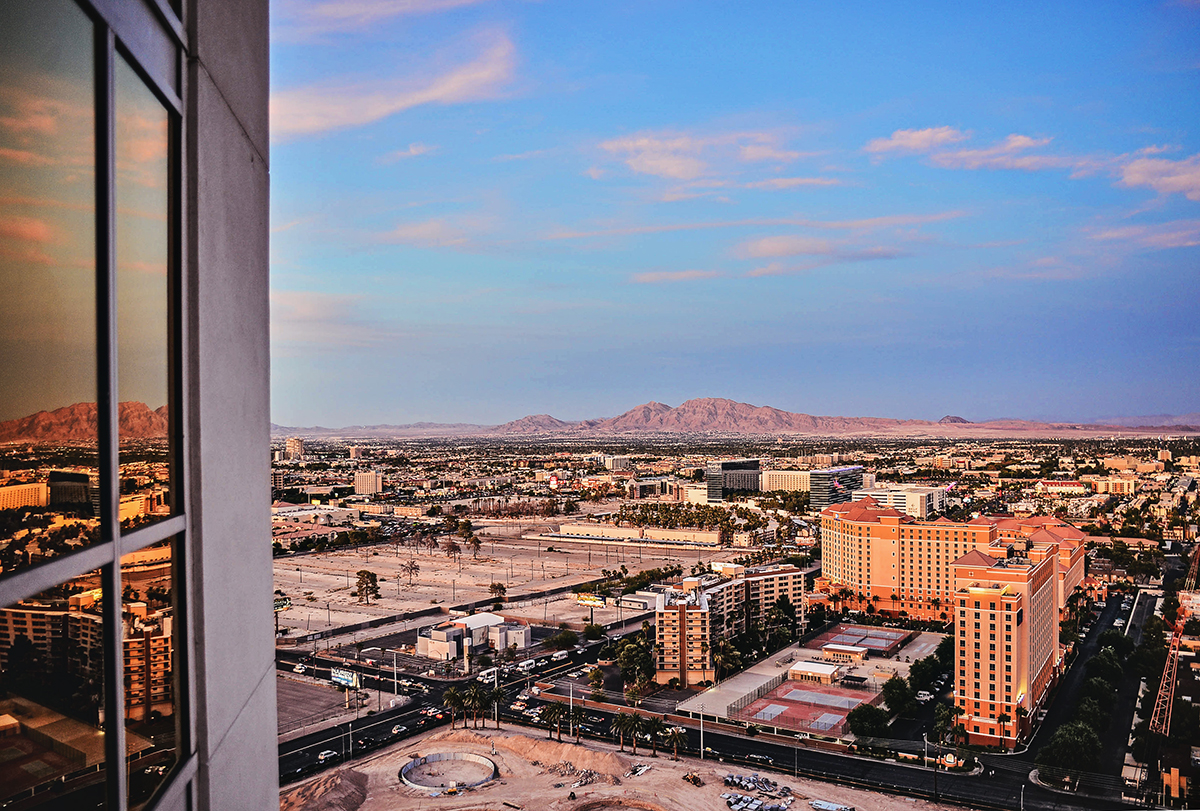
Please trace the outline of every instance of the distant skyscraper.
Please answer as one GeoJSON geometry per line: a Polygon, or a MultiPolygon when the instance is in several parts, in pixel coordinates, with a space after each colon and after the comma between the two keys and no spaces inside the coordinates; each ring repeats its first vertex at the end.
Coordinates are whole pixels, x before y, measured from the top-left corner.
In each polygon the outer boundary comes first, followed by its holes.
{"type": "Polygon", "coordinates": [[[303,439],[296,437],[286,439],[286,458],[289,460],[301,460],[304,456],[304,443],[303,439]]]}
{"type": "Polygon", "coordinates": [[[859,465],[810,471],[810,508],[816,510],[821,510],[833,504],[851,501],[853,492],[862,488],[864,468],[859,465]]]}
{"type": "Polygon", "coordinates": [[[760,482],[760,459],[741,459],[707,463],[706,471],[707,497],[709,503],[720,502],[726,490],[758,490],[760,482]]]}
{"type": "Polygon", "coordinates": [[[352,446],[349,450],[349,459],[358,459],[362,458],[362,448],[358,446],[352,446]]]}
{"type": "Polygon", "coordinates": [[[378,471],[361,471],[355,473],[354,484],[356,495],[373,495],[382,491],[383,487],[383,479],[382,474],[378,471]]]}

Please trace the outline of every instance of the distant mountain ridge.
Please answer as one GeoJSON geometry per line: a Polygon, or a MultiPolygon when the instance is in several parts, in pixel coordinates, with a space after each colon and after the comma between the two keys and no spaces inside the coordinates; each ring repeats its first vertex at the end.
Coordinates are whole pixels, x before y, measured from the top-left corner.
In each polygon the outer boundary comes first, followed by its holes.
{"type": "Polygon", "coordinates": [[[1126,426],[1117,424],[1051,423],[1012,419],[973,422],[951,414],[937,421],[866,417],[817,416],[716,398],[697,398],[675,407],[651,400],[614,417],[568,422],[546,414],[531,415],[496,426],[465,424],[418,423],[402,425],[351,426],[344,428],[298,428],[272,424],[273,435],[366,437],[504,436],[550,434],[591,435],[670,433],[675,434],[783,434],[817,436],[981,438],[1011,436],[1080,437],[1121,433],[1200,433],[1195,425],[1126,426]]]}
{"type": "MultiPolygon", "coordinates": [[[[96,439],[97,407],[96,403],[77,403],[50,411],[40,411],[32,415],[0,423],[0,442],[22,441],[53,442],[87,441],[96,439]]],[[[121,437],[125,439],[136,438],[140,439],[166,437],[168,428],[167,409],[165,405],[153,411],[144,403],[131,401],[118,403],[118,415],[121,437]]]]}

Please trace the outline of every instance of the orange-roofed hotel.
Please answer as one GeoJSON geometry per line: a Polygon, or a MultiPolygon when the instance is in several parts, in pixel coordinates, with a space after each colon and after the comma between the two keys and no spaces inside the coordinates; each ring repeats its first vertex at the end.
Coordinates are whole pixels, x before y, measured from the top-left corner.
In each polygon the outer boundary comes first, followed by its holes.
{"type": "Polygon", "coordinates": [[[1039,707],[1058,670],[1063,652],[1058,643],[1058,624],[1071,593],[1084,581],[1085,533],[1053,517],[1014,518],[982,516],[965,523],[943,519],[920,521],[869,499],[833,505],[822,511],[822,577],[817,586],[835,594],[845,589],[855,595],[847,601],[919,618],[951,620],[957,624],[956,702],[966,713],[961,719],[973,742],[997,744],[1018,734],[1018,719],[1039,707]]]}

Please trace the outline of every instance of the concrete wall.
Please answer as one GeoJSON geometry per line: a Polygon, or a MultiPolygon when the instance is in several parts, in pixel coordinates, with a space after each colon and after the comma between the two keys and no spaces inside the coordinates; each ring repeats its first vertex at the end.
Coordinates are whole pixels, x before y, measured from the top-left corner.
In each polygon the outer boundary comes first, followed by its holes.
{"type": "Polygon", "coordinates": [[[278,807],[278,797],[270,529],[269,407],[268,204],[268,0],[187,0],[184,17],[189,49],[185,69],[185,283],[186,295],[185,392],[188,420],[184,428],[191,453],[187,472],[191,485],[189,512],[194,557],[189,563],[193,616],[191,669],[196,703],[193,720],[198,759],[194,807],[217,811],[278,807]]]}

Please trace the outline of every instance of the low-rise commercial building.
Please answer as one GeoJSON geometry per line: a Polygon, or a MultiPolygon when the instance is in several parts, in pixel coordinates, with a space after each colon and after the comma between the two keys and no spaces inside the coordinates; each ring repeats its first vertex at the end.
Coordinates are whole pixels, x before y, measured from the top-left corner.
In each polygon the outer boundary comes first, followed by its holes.
{"type": "Polygon", "coordinates": [[[878,485],[872,488],[857,490],[853,493],[851,500],[856,501],[869,497],[882,506],[889,506],[916,518],[923,519],[929,517],[932,513],[945,511],[946,505],[946,489],[941,487],[895,486],[884,486],[878,485]]]}

